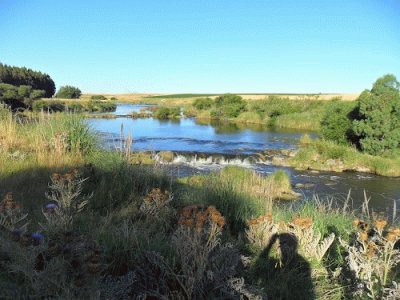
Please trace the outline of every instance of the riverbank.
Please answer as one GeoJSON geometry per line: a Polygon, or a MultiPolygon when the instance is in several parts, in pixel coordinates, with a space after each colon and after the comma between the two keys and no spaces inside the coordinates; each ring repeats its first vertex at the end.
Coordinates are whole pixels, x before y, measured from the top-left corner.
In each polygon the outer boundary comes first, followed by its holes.
{"type": "MultiPolygon", "coordinates": [[[[355,243],[360,238],[364,241],[365,229],[358,220],[352,226],[353,214],[360,214],[365,222],[377,230],[374,239],[382,235],[386,251],[392,247],[386,240],[397,241],[400,236],[388,219],[378,219],[374,216],[349,209],[349,202],[340,208],[318,199],[283,207],[277,204],[272,193],[285,193],[291,186],[283,172],[277,173],[269,178],[263,178],[251,171],[238,168],[229,168],[209,176],[193,177],[176,181],[169,177],[162,168],[133,165],[128,162],[129,152],[106,152],[98,149],[93,135],[78,115],[44,114],[37,118],[18,120],[2,109],[0,121],[0,174],[1,214],[8,213],[19,216],[17,223],[6,216],[0,230],[1,297],[66,297],[72,295],[77,298],[99,295],[102,299],[117,295],[141,296],[178,295],[188,298],[210,298],[231,295],[241,295],[289,299],[329,298],[334,299],[348,298],[357,286],[360,293],[367,293],[369,281],[360,276],[347,281],[351,266],[347,262],[346,245],[355,243]],[[61,285],[54,283],[54,278],[62,278],[61,285]],[[282,243],[289,247],[281,248],[282,243]]],[[[375,295],[383,295],[394,289],[391,282],[399,280],[394,260],[384,262],[384,257],[378,250],[372,253],[376,266],[385,265],[390,273],[385,273],[385,279],[373,287],[375,295]]],[[[357,246],[350,251],[358,251],[361,258],[367,260],[368,256],[357,246]]],[[[372,268],[374,278],[380,274],[372,268]]]]}
{"type": "Polygon", "coordinates": [[[272,163],[276,165],[292,167],[297,169],[322,171],[345,172],[356,172],[369,173],[384,176],[400,176],[400,158],[396,156],[387,157],[375,156],[360,152],[356,149],[350,146],[342,145],[329,141],[318,139],[312,140],[304,136],[300,142],[299,149],[291,152],[286,155],[279,155],[272,158],[272,163]]]}

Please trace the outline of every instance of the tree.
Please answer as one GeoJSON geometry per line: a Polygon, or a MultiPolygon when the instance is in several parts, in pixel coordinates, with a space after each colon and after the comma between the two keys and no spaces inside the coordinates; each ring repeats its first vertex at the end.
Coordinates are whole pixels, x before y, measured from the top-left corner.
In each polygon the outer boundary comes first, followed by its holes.
{"type": "Polygon", "coordinates": [[[358,99],[358,112],[356,118],[353,122],[353,129],[359,140],[360,148],[364,151],[374,155],[378,155],[388,150],[393,150],[399,147],[400,141],[400,84],[394,75],[388,74],[378,79],[374,84],[371,90],[364,90],[358,99]]]}
{"type": "Polygon", "coordinates": [[[66,85],[68,86],[64,86],[60,87],[60,88],[56,95],[57,98],[74,99],[78,99],[81,95],[81,91],[79,88],[66,85]]]}

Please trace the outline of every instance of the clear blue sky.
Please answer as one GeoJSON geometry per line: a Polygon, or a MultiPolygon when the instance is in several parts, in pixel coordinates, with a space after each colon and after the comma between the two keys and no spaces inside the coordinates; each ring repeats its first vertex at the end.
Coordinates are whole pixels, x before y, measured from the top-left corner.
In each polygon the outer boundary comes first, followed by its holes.
{"type": "Polygon", "coordinates": [[[390,72],[400,78],[400,0],[316,0],[312,1],[290,0],[263,1],[227,0],[162,0],[124,1],[100,0],[96,1],[54,0],[0,0],[0,62],[12,65],[24,66],[50,74],[58,86],[68,84],[80,87],[82,91],[103,93],[152,92],[170,93],[182,92],[358,92],[369,87],[377,77],[390,72]]]}

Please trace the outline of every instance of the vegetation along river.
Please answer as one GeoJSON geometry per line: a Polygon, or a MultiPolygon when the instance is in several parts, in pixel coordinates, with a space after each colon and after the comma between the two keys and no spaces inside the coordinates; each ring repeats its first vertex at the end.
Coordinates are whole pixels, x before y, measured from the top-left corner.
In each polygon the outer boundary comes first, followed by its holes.
{"type": "MultiPolygon", "coordinates": [[[[370,207],[377,211],[392,210],[394,201],[397,201],[397,208],[400,209],[400,178],[383,177],[361,173],[341,173],[306,171],[295,170],[291,168],[273,166],[271,160],[274,155],[279,155],[282,151],[296,149],[300,137],[306,133],[315,138],[317,134],[310,132],[272,129],[261,125],[249,125],[215,122],[202,122],[194,119],[164,120],[149,118],[136,119],[123,117],[118,117],[114,119],[89,119],[90,126],[99,133],[105,146],[111,149],[115,149],[120,145],[121,124],[123,128],[123,139],[129,135],[133,138],[132,151],[172,151],[175,155],[168,163],[176,172],[179,176],[207,173],[213,170],[217,170],[227,165],[237,165],[254,170],[262,174],[269,174],[278,169],[284,169],[290,176],[295,191],[307,197],[317,194],[320,198],[333,197],[335,201],[347,198],[350,189],[351,200],[350,204],[356,208],[362,205],[364,193],[371,198],[370,207]]],[[[139,111],[146,105],[124,104],[118,104],[115,114],[119,116],[139,111]]]]}

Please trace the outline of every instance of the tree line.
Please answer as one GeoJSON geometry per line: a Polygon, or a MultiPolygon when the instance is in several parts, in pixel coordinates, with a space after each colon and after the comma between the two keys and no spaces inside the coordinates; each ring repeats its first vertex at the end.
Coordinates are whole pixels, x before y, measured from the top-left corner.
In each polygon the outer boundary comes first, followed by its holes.
{"type": "Polygon", "coordinates": [[[40,90],[44,91],[44,96],[48,98],[52,97],[56,90],[54,82],[49,75],[44,73],[23,67],[10,66],[5,64],[0,63],[0,83],[8,84],[19,87],[20,86],[29,86],[33,90],[40,90]]]}

